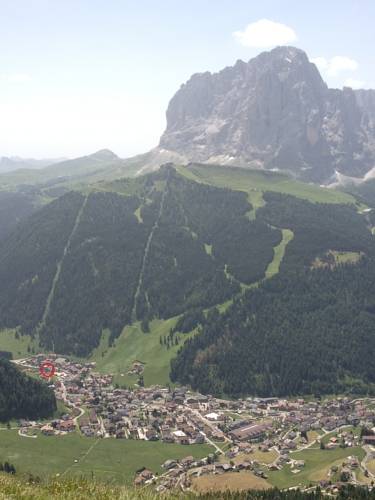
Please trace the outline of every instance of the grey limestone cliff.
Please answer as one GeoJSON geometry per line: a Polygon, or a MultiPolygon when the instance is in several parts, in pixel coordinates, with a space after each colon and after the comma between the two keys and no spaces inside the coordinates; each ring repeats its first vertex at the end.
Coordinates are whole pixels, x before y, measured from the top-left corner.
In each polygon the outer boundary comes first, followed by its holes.
{"type": "Polygon", "coordinates": [[[182,86],[170,101],[167,112],[167,127],[160,141],[159,147],[182,155],[191,161],[211,162],[240,165],[256,168],[277,169],[291,172],[298,177],[315,182],[329,182],[337,172],[350,176],[362,177],[375,166],[375,90],[329,89],[317,69],[302,50],[292,47],[278,47],[269,52],[262,53],[247,63],[241,61],[214,74],[208,72],[193,75],[187,83],[182,86]]]}

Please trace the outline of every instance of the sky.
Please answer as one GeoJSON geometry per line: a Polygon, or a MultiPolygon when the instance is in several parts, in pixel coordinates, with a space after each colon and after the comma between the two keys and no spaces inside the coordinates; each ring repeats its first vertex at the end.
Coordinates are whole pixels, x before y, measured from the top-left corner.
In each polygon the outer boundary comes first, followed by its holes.
{"type": "Polygon", "coordinates": [[[109,148],[121,157],[127,157],[144,152],[157,145],[166,124],[165,113],[169,100],[182,84],[194,73],[208,71],[216,72],[240,59],[247,61],[261,52],[279,45],[294,45],[306,51],[310,59],[316,62],[329,86],[340,88],[345,84],[354,87],[375,88],[375,2],[371,0],[317,0],[313,2],[289,0],[190,0],[186,2],[168,0],[0,0],[0,156],[16,156],[42,158],[82,156],[103,148],[109,148]]]}

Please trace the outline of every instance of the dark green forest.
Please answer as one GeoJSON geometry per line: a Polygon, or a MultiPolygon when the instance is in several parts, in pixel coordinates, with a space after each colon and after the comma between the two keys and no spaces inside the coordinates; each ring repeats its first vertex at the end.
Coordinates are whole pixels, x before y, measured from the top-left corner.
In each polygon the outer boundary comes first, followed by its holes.
{"type": "Polygon", "coordinates": [[[0,191],[0,241],[6,238],[15,228],[19,222],[27,217],[38,208],[35,197],[27,193],[16,192],[0,191]]]}
{"type": "Polygon", "coordinates": [[[0,359],[0,422],[5,422],[11,419],[26,418],[33,419],[50,417],[56,410],[56,401],[53,391],[44,383],[36,380],[22,373],[8,361],[0,359]]]}
{"type": "Polygon", "coordinates": [[[114,193],[94,193],[89,195],[76,231],[71,240],[69,251],[64,261],[46,322],[41,332],[41,341],[50,349],[53,345],[57,352],[66,352],[86,355],[99,343],[102,329],[109,328],[115,337],[119,335],[124,325],[130,322],[132,303],[142,257],[142,252],[149,229],[147,225],[139,224],[134,214],[139,202],[138,198],[121,196],[114,193]]]}
{"type": "Polygon", "coordinates": [[[203,392],[232,395],[256,394],[260,396],[335,393],[346,391],[358,393],[375,391],[375,379],[372,368],[375,351],[375,266],[373,241],[364,219],[349,207],[311,204],[288,196],[266,193],[267,205],[258,212],[259,218],[293,230],[294,238],[288,247],[279,274],[236,299],[231,307],[221,316],[214,308],[203,322],[200,334],[187,341],[172,364],[171,380],[189,384],[203,392]],[[326,268],[310,269],[314,257],[323,255],[330,249],[363,252],[365,256],[357,264],[337,265],[334,269],[326,268]]]}
{"type": "Polygon", "coordinates": [[[73,227],[79,208],[83,202],[83,198],[81,194],[73,192],[44,207],[19,224],[16,229],[10,236],[0,243],[0,282],[7,285],[0,288],[0,311],[1,327],[15,327],[21,324],[23,333],[33,333],[42,317],[47,299],[56,270],[56,266],[63,253],[64,247],[73,227]]]}
{"type": "Polygon", "coordinates": [[[8,285],[0,289],[0,327],[20,327],[20,333],[38,334],[42,347],[58,352],[86,356],[99,344],[103,329],[109,328],[111,342],[120,334],[124,326],[138,318],[147,332],[149,319],[181,315],[173,332],[186,333],[198,327],[200,333],[184,343],[171,367],[172,379],[206,392],[231,395],[257,394],[261,395],[340,392],[374,392],[375,382],[371,369],[375,346],[373,338],[375,311],[375,254],[373,237],[369,229],[369,217],[358,214],[353,206],[316,203],[277,193],[264,192],[265,205],[258,209],[255,221],[247,217],[252,208],[245,193],[189,181],[169,165],[156,172],[133,180],[127,179],[85,193],[69,192],[33,214],[0,243],[0,281],[8,285]],[[285,227],[295,235],[288,245],[278,273],[274,278],[263,280],[285,227]],[[327,253],[333,250],[340,252],[357,252],[361,257],[357,264],[337,264],[331,255],[330,265],[312,268],[316,258],[328,262],[327,253]],[[234,297],[234,304],[221,315],[214,307],[234,297]],[[259,283],[242,294],[241,284],[259,283]]]}
{"type": "Polygon", "coordinates": [[[250,221],[246,214],[252,209],[245,194],[188,181],[169,166],[145,177],[116,183],[117,193],[105,189],[84,194],[73,192],[64,195],[35,213],[0,244],[0,280],[8,285],[0,290],[0,327],[20,327],[21,333],[38,334],[41,345],[49,350],[86,356],[99,344],[103,329],[109,328],[112,342],[121,332],[123,327],[137,318],[145,323],[153,318],[168,318],[198,307],[211,307],[228,299],[240,291],[239,281],[249,283],[262,278],[273,257],[273,247],[281,241],[281,231],[270,227],[267,221],[250,221]]]}
{"type": "Polygon", "coordinates": [[[309,267],[316,256],[321,256],[327,251],[331,249],[339,251],[362,251],[367,254],[374,248],[373,238],[368,228],[365,217],[357,213],[353,207],[348,205],[323,204],[313,203],[283,194],[267,192],[263,196],[267,204],[257,212],[257,219],[271,223],[278,227],[291,229],[295,236],[288,246],[281,268],[284,272],[291,272],[302,266],[309,267]]]}
{"type": "MultiPolygon", "coordinates": [[[[163,209],[151,245],[137,310],[139,320],[145,315],[165,318],[178,314],[195,307],[205,307],[223,302],[240,290],[237,280],[251,282],[263,277],[267,266],[273,257],[273,247],[277,245],[281,238],[281,232],[268,227],[267,223],[250,221],[245,215],[251,208],[244,193],[230,191],[188,181],[179,175],[174,170],[170,170],[163,209]],[[207,253],[205,245],[213,247],[211,254],[207,253]],[[229,276],[223,272],[227,263],[229,276]],[[233,254],[235,245],[238,251],[233,254]]],[[[152,205],[144,207],[141,213],[143,218],[152,205]]]]}

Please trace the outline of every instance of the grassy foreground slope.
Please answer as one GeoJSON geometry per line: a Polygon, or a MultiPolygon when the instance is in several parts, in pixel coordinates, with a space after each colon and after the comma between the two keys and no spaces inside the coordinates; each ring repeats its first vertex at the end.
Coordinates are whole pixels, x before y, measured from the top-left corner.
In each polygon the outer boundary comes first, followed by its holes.
{"type": "MultiPolygon", "coordinates": [[[[104,500],[154,500],[162,498],[173,500],[188,500],[192,499],[209,500],[262,500],[327,500],[332,497],[317,490],[303,493],[298,490],[280,491],[275,489],[263,491],[221,492],[219,497],[216,491],[200,494],[189,492],[175,491],[164,493],[163,496],[147,488],[138,489],[101,484],[91,480],[80,479],[64,480],[55,480],[44,484],[31,483],[0,473],[0,500],[24,498],[30,500],[43,500],[47,498],[53,500],[85,500],[89,498],[104,500]]],[[[339,493],[337,499],[342,500],[374,500],[375,492],[370,492],[362,488],[356,488],[349,486],[339,493]]]]}

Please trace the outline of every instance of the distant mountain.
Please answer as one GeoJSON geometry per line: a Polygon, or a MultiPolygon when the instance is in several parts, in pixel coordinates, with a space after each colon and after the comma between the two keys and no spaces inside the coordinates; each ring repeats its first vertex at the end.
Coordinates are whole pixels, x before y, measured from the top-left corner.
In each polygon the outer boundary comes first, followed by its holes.
{"type": "Polygon", "coordinates": [[[169,103],[167,114],[167,127],[160,141],[160,148],[180,154],[188,160],[221,164],[249,166],[253,168],[280,169],[309,181],[329,183],[336,179],[336,172],[350,176],[362,177],[375,166],[375,90],[329,89],[322,79],[316,67],[302,50],[291,47],[279,47],[263,53],[246,63],[240,60],[233,66],[214,74],[208,72],[193,75],[188,82],[181,87],[169,103]]]}
{"type": "MultiPolygon", "coordinates": [[[[57,198],[70,190],[72,186],[88,185],[106,179],[111,179],[123,176],[123,170],[131,170],[124,166],[124,161],[112,152],[105,149],[93,154],[75,159],[60,161],[41,168],[42,160],[37,169],[35,162],[31,165],[25,160],[18,159],[11,162],[13,166],[23,167],[0,175],[0,240],[4,238],[25,218],[43,205],[57,198]]],[[[4,163],[10,164],[2,158],[4,163]]]]}
{"type": "Polygon", "coordinates": [[[85,186],[105,181],[111,181],[123,177],[132,177],[143,172],[145,164],[149,170],[154,170],[167,161],[180,158],[177,154],[170,153],[164,154],[157,149],[148,153],[124,160],[108,149],[104,149],[92,154],[59,162],[40,169],[24,168],[5,173],[0,175],[0,189],[6,191],[39,192],[39,195],[54,198],[73,188],[85,186]]]}
{"type": "Polygon", "coordinates": [[[364,181],[375,168],[375,90],[330,89],[323,80],[317,68],[300,49],[283,46],[260,54],[246,63],[241,60],[217,73],[208,72],[195,74],[179,89],[170,101],[167,111],[167,126],[158,146],[150,151],[127,159],[121,159],[107,149],[76,159],[61,161],[41,169],[44,161],[25,160],[14,158],[0,160],[0,189],[10,189],[23,185],[71,186],[76,183],[87,184],[140,175],[157,170],[164,163],[188,164],[194,162],[282,171],[300,179],[321,184],[345,184],[345,178],[353,178],[364,181]]]}
{"type": "Polygon", "coordinates": [[[34,159],[27,159],[16,157],[0,157],[0,174],[13,171],[19,169],[39,169],[65,160],[61,158],[57,159],[42,159],[38,160],[34,159]]]}
{"type": "Polygon", "coordinates": [[[92,154],[74,159],[63,161],[48,167],[45,171],[48,175],[65,176],[67,177],[83,175],[96,169],[101,168],[105,165],[111,165],[119,161],[121,159],[114,153],[107,149],[103,149],[92,154]]]}
{"type": "MultiPolygon", "coordinates": [[[[92,154],[74,159],[61,161],[40,169],[28,168],[23,168],[6,173],[0,174],[0,188],[4,190],[24,189],[37,188],[43,191],[47,189],[49,197],[51,188],[62,195],[62,188],[71,187],[77,185],[87,185],[98,182],[112,180],[122,177],[133,176],[141,169],[144,164],[144,159],[149,157],[150,153],[127,160],[122,159],[109,150],[104,149],[92,154]]],[[[162,163],[158,162],[157,167],[162,163]]]]}

